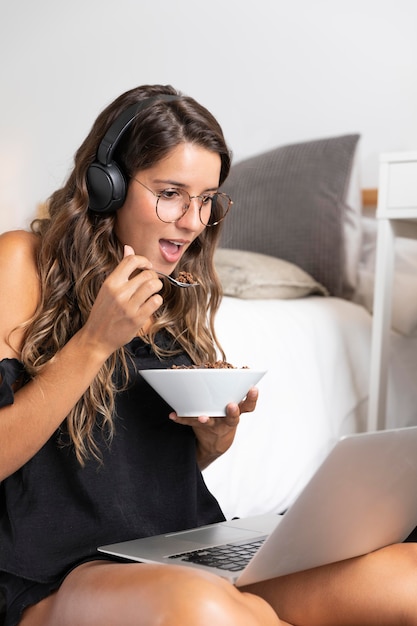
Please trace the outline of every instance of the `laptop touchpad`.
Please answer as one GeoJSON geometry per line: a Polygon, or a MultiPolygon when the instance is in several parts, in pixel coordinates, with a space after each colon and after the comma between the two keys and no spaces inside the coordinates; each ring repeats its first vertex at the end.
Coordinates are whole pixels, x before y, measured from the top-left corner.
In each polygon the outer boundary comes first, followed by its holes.
{"type": "Polygon", "coordinates": [[[166,536],[177,537],[184,541],[189,541],[196,544],[207,546],[239,541],[256,537],[258,533],[247,530],[218,525],[213,525],[213,528],[204,528],[186,531],[183,533],[173,533],[166,536]]]}

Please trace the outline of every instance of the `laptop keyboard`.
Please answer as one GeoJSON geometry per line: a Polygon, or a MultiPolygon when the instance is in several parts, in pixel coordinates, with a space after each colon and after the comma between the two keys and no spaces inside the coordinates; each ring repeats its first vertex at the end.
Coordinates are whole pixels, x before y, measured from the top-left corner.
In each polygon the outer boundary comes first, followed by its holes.
{"type": "Polygon", "coordinates": [[[185,562],[191,562],[197,564],[216,568],[229,571],[239,571],[245,568],[245,567],[256,553],[266,538],[266,536],[250,542],[242,542],[211,547],[169,556],[172,559],[180,559],[185,562]]]}

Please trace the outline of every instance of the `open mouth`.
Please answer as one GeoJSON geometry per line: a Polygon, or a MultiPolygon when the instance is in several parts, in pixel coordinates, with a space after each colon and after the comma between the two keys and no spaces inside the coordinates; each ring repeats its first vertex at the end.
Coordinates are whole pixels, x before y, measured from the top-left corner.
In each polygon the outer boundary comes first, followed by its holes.
{"type": "Polygon", "coordinates": [[[185,243],[173,240],[161,239],[159,241],[161,252],[165,260],[170,263],[174,263],[178,261],[183,251],[184,244],[185,243]]]}

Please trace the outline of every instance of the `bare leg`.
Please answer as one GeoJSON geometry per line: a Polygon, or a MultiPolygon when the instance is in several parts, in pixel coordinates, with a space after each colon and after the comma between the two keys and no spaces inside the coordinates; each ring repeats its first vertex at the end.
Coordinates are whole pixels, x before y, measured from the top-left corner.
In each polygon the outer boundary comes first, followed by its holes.
{"type": "Polygon", "coordinates": [[[365,556],[335,564],[248,586],[245,590],[259,595],[278,611],[281,618],[299,626],[384,626],[417,625],[417,544],[399,544],[378,551],[365,556]]]}
{"type": "Polygon", "coordinates": [[[114,626],[119,623],[125,626],[212,626],[281,626],[285,625],[310,626],[417,626],[417,544],[399,544],[362,557],[237,589],[218,577],[185,567],[118,563],[102,561],[85,564],[72,571],[57,592],[26,611],[19,626],[114,626]]]}
{"type": "Polygon", "coordinates": [[[241,592],[220,577],[183,567],[99,561],[81,565],[68,575],[59,590],[36,605],[27,609],[19,626],[114,626],[120,624],[124,626],[214,626],[282,626],[274,611],[260,596],[241,592]]]}

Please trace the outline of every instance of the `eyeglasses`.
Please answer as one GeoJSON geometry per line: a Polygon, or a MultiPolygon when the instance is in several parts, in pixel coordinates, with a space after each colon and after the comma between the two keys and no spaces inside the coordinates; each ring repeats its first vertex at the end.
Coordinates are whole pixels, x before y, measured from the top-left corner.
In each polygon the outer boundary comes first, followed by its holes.
{"type": "Polygon", "coordinates": [[[209,194],[196,196],[191,196],[186,190],[174,188],[169,188],[165,189],[159,193],[156,193],[146,186],[141,181],[134,177],[133,179],[153,194],[156,198],[156,213],[159,219],[166,223],[173,223],[179,221],[184,215],[190,207],[192,199],[198,199],[199,217],[202,224],[206,226],[214,226],[221,222],[225,217],[233,203],[230,197],[226,194],[219,192],[213,194],[209,194]]]}

